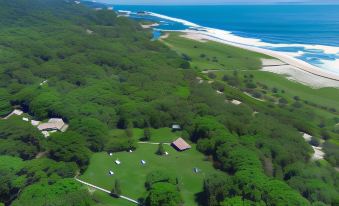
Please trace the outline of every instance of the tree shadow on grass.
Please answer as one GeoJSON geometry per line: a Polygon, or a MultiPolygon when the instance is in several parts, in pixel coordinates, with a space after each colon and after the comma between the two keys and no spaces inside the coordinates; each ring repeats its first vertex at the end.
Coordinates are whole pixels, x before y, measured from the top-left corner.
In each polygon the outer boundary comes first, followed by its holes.
{"type": "Polygon", "coordinates": [[[206,197],[204,193],[205,192],[198,192],[200,193],[196,193],[195,196],[195,200],[198,205],[198,206],[202,206],[206,205],[206,197]]]}

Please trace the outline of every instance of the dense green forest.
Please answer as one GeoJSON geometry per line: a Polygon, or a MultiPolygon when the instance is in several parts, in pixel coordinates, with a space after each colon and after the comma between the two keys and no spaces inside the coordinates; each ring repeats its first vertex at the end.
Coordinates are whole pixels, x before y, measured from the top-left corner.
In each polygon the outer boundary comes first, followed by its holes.
{"type": "MultiPolygon", "coordinates": [[[[213,162],[215,169],[224,172],[205,177],[204,185],[197,197],[197,205],[210,206],[247,205],[311,205],[315,206],[330,205],[339,205],[339,176],[332,165],[338,165],[338,148],[334,145],[331,165],[328,161],[310,161],[312,150],[299,133],[311,130],[307,120],[279,105],[253,104],[249,101],[239,105],[230,104],[214,90],[220,89],[230,96],[237,96],[237,91],[223,83],[201,83],[196,79],[200,74],[190,63],[188,59],[180,55],[159,41],[150,41],[152,36],[150,31],[142,29],[138,22],[117,16],[114,12],[106,10],[96,11],[70,1],[56,0],[0,0],[0,116],[4,117],[15,108],[21,109],[32,118],[39,120],[58,117],[64,119],[70,126],[65,133],[56,133],[45,139],[35,127],[16,116],[0,120],[0,201],[6,205],[21,206],[74,206],[101,205],[101,200],[96,198],[83,186],[72,178],[87,170],[90,158],[94,152],[114,152],[137,149],[138,145],[131,133],[133,128],[156,128],[169,127],[173,122],[183,126],[182,137],[193,144],[213,162]],[[121,128],[126,131],[126,135],[116,136],[110,131],[121,128]]],[[[145,205],[172,206],[184,204],[176,180],[168,174],[159,174],[151,173],[145,182],[148,195],[143,198],[145,205]]],[[[113,191],[120,191],[119,186],[113,191]]]]}

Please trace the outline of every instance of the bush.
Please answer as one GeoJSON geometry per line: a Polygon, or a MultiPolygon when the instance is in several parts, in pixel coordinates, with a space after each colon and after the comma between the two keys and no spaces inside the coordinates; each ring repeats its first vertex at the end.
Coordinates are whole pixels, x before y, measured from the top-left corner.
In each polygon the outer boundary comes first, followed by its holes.
{"type": "Polygon", "coordinates": [[[230,78],[229,77],[229,76],[225,74],[222,79],[222,80],[227,82],[230,78]]]}
{"type": "Polygon", "coordinates": [[[284,98],[282,96],[279,100],[279,104],[282,105],[284,105],[288,104],[288,101],[284,98]]]}
{"type": "Polygon", "coordinates": [[[160,182],[169,183],[175,185],[177,184],[176,179],[176,178],[169,173],[163,170],[156,170],[158,171],[154,171],[148,174],[146,178],[145,187],[149,190],[151,189],[152,185],[160,182]]]}
{"type": "Polygon", "coordinates": [[[209,78],[214,79],[217,77],[216,74],[215,74],[211,72],[209,72],[208,75],[209,78]]]}
{"type": "Polygon", "coordinates": [[[148,196],[146,200],[146,206],[177,206],[182,204],[183,202],[181,195],[178,189],[175,185],[168,183],[160,182],[155,184],[151,186],[151,188],[148,196]]]}
{"type": "Polygon", "coordinates": [[[246,84],[246,87],[252,89],[257,88],[257,85],[254,83],[250,82],[246,84]]]}
{"type": "Polygon", "coordinates": [[[262,94],[260,92],[257,91],[253,92],[253,95],[252,93],[253,97],[257,98],[261,98],[262,96],[262,94]]]}
{"type": "Polygon", "coordinates": [[[312,137],[309,143],[314,146],[317,147],[320,145],[320,139],[316,137],[312,137]]]}

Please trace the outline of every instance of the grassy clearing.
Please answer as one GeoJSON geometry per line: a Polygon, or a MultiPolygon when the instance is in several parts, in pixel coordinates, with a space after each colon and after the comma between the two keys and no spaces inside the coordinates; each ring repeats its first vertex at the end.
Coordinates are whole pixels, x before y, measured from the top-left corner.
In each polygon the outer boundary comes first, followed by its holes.
{"type": "MultiPolygon", "coordinates": [[[[179,33],[172,33],[167,39],[161,40],[177,52],[190,61],[192,67],[200,71],[210,70],[208,74],[204,73],[200,74],[203,79],[208,80],[222,80],[223,75],[233,76],[233,72],[237,71],[240,84],[235,86],[225,88],[225,94],[233,98],[241,99],[246,102],[264,106],[270,102],[274,105],[279,104],[279,100],[286,99],[289,105],[296,104],[295,96],[299,97],[301,103],[303,104],[301,109],[296,109],[296,112],[300,112],[300,117],[305,119],[317,129],[317,135],[320,136],[320,130],[324,130],[332,131],[337,123],[339,108],[339,93],[337,88],[328,88],[314,89],[299,83],[288,80],[285,76],[259,70],[261,67],[261,58],[273,58],[261,54],[214,42],[200,42],[181,37],[179,33]],[[249,88],[244,78],[245,74],[250,77],[251,73],[254,77],[251,81],[256,84],[257,88],[249,88]],[[246,97],[242,91],[252,91],[251,94],[260,99],[264,99],[265,102],[257,101],[250,97],[246,97]],[[276,88],[279,92],[273,92],[272,88],[276,88]],[[325,127],[319,128],[324,123],[325,127]],[[237,87],[239,91],[233,88],[237,87]],[[261,85],[268,86],[265,88],[261,85]]],[[[338,134],[332,133],[334,138],[330,141],[338,143],[338,134]]]]}
{"type": "Polygon", "coordinates": [[[191,63],[193,67],[197,67],[201,70],[207,70],[215,69],[222,70],[222,72],[217,72],[221,78],[224,73],[230,74],[235,70],[239,71],[239,76],[247,75],[251,74],[255,75],[255,81],[262,83],[270,87],[275,87],[286,91],[286,98],[292,98],[295,96],[299,96],[303,99],[320,105],[335,108],[339,110],[339,93],[337,88],[327,88],[315,89],[286,79],[284,76],[268,72],[260,71],[252,71],[255,69],[261,69],[261,63],[260,58],[272,58],[261,54],[214,42],[208,42],[204,43],[180,37],[180,34],[176,33],[172,33],[169,37],[163,41],[171,46],[172,49],[182,54],[186,54],[192,58],[191,63]],[[217,58],[218,62],[212,61],[213,57],[217,58]],[[206,58],[201,57],[202,53],[206,55],[206,58]],[[210,62],[207,58],[210,57],[210,62]]]}
{"type": "Polygon", "coordinates": [[[186,98],[190,95],[190,91],[188,87],[178,87],[177,91],[176,92],[177,95],[181,97],[186,98]]]}
{"type": "MultiPolygon", "coordinates": [[[[287,80],[284,76],[268,72],[262,71],[238,71],[239,78],[241,78],[245,75],[249,76],[251,73],[254,77],[254,82],[259,82],[266,85],[270,88],[275,88],[286,91],[280,95],[288,99],[292,99],[296,96],[299,96],[301,100],[306,100],[313,103],[332,108],[339,110],[339,90],[335,88],[328,88],[314,89],[299,83],[287,80]]],[[[232,75],[233,71],[221,71],[219,72],[215,72],[221,81],[223,74],[232,75]]]]}
{"type": "Polygon", "coordinates": [[[271,58],[267,56],[257,53],[234,47],[214,42],[207,42],[205,43],[192,40],[180,36],[180,34],[172,32],[169,38],[162,40],[173,49],[181,55],[184,54],[188,55],[191,59],[191,66],[198,69],[202,71],[204,70],[225,69],[229,70],[240,69],[261,69],[261,63],[260,58],[271,58]]]}
{"type": "MultiPolygon", "coordinates": [[[[181,136],[181,132],[172,132],[171,128],[165,128],[153,129],[152,127],[151,132],[151,138],[150,142],[157,142],[168,143],[173,141],[179,137],[181,136]]],[[[138,141],[142,138],[144,134],[144,130],[143,129],[135,128],[133,130],[133,138],[137,141],[138,141]]],[[[116,137],[123,136],[124,136],[125,132],[125,130],[117,129],[111,131],[111,135],[116,137]]]]}
{"type": "Polygon", "coordinates": [[[147,174],[153,171],[163,169],[175,175],[180,181],[181,192],[186,205],[197,205],[195,202],[195,195],[202,191],[204,177],[209,174],[217,172],[213,167],[211,162],[206,160],[205,156],[197,151],[194,146],[190,150],[183,152],[178,152],[168,145],[164,145],[165,150],[169,152],[169,156],[159,156],[155,154],[158,147],[157,145],[141,144],[137,150],[131,153],[127,152],[122,152],[114,153],[112,157],[105,153],[97,153],[92,156],[89,167],[85,173],[79,178],[109,190],[113,188],[115,179],[119,179],[121,183],[122,194],[135,199],[141,198],[146,196],[146,190],[144,186],[147,174]],[[195,174],[192,169],[196,167],[202,170],[200,173],[195,174]],[[121,165],[117,165],[113,162],[118,159],[122,162],[121,165]],[[115,175],[111,176],[108,175],[109,170],[114,171],[115,175]],[[141,160],[145,160],[147,164],[143,166],[140,162],[141,160]]]}
{"type": "Polygon", "coordinates": [[[103,192],[99,191],[94,191],[92,195],[92,198],[98,202],[93,206],[135,206],[135,204],[122,199],[113,198],[109,195],[103,192]]]}

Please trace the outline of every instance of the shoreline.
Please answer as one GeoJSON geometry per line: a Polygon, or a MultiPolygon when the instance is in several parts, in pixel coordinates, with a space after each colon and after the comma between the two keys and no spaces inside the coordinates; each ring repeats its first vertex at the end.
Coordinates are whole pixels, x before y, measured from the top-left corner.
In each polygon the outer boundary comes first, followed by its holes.
{"type": "Polygon", "coordinates": [[[178,32],[183,33],[182,37],[202,42],[211,41],[220,43],[240,48],[259,53],[278,59],[286,64],[296,68],[313,75],[324,78],[328,80],[336,81],[339,86],[339,75],[334,73],[330,72],[310,64],[294,57],[288,55],[282,52],[261,48],[253,46],[245,45],[221,39],[210,34],[208,32],[191,30],[180,30],[178,31],[169,31],[172,32],[178,32]]]}

